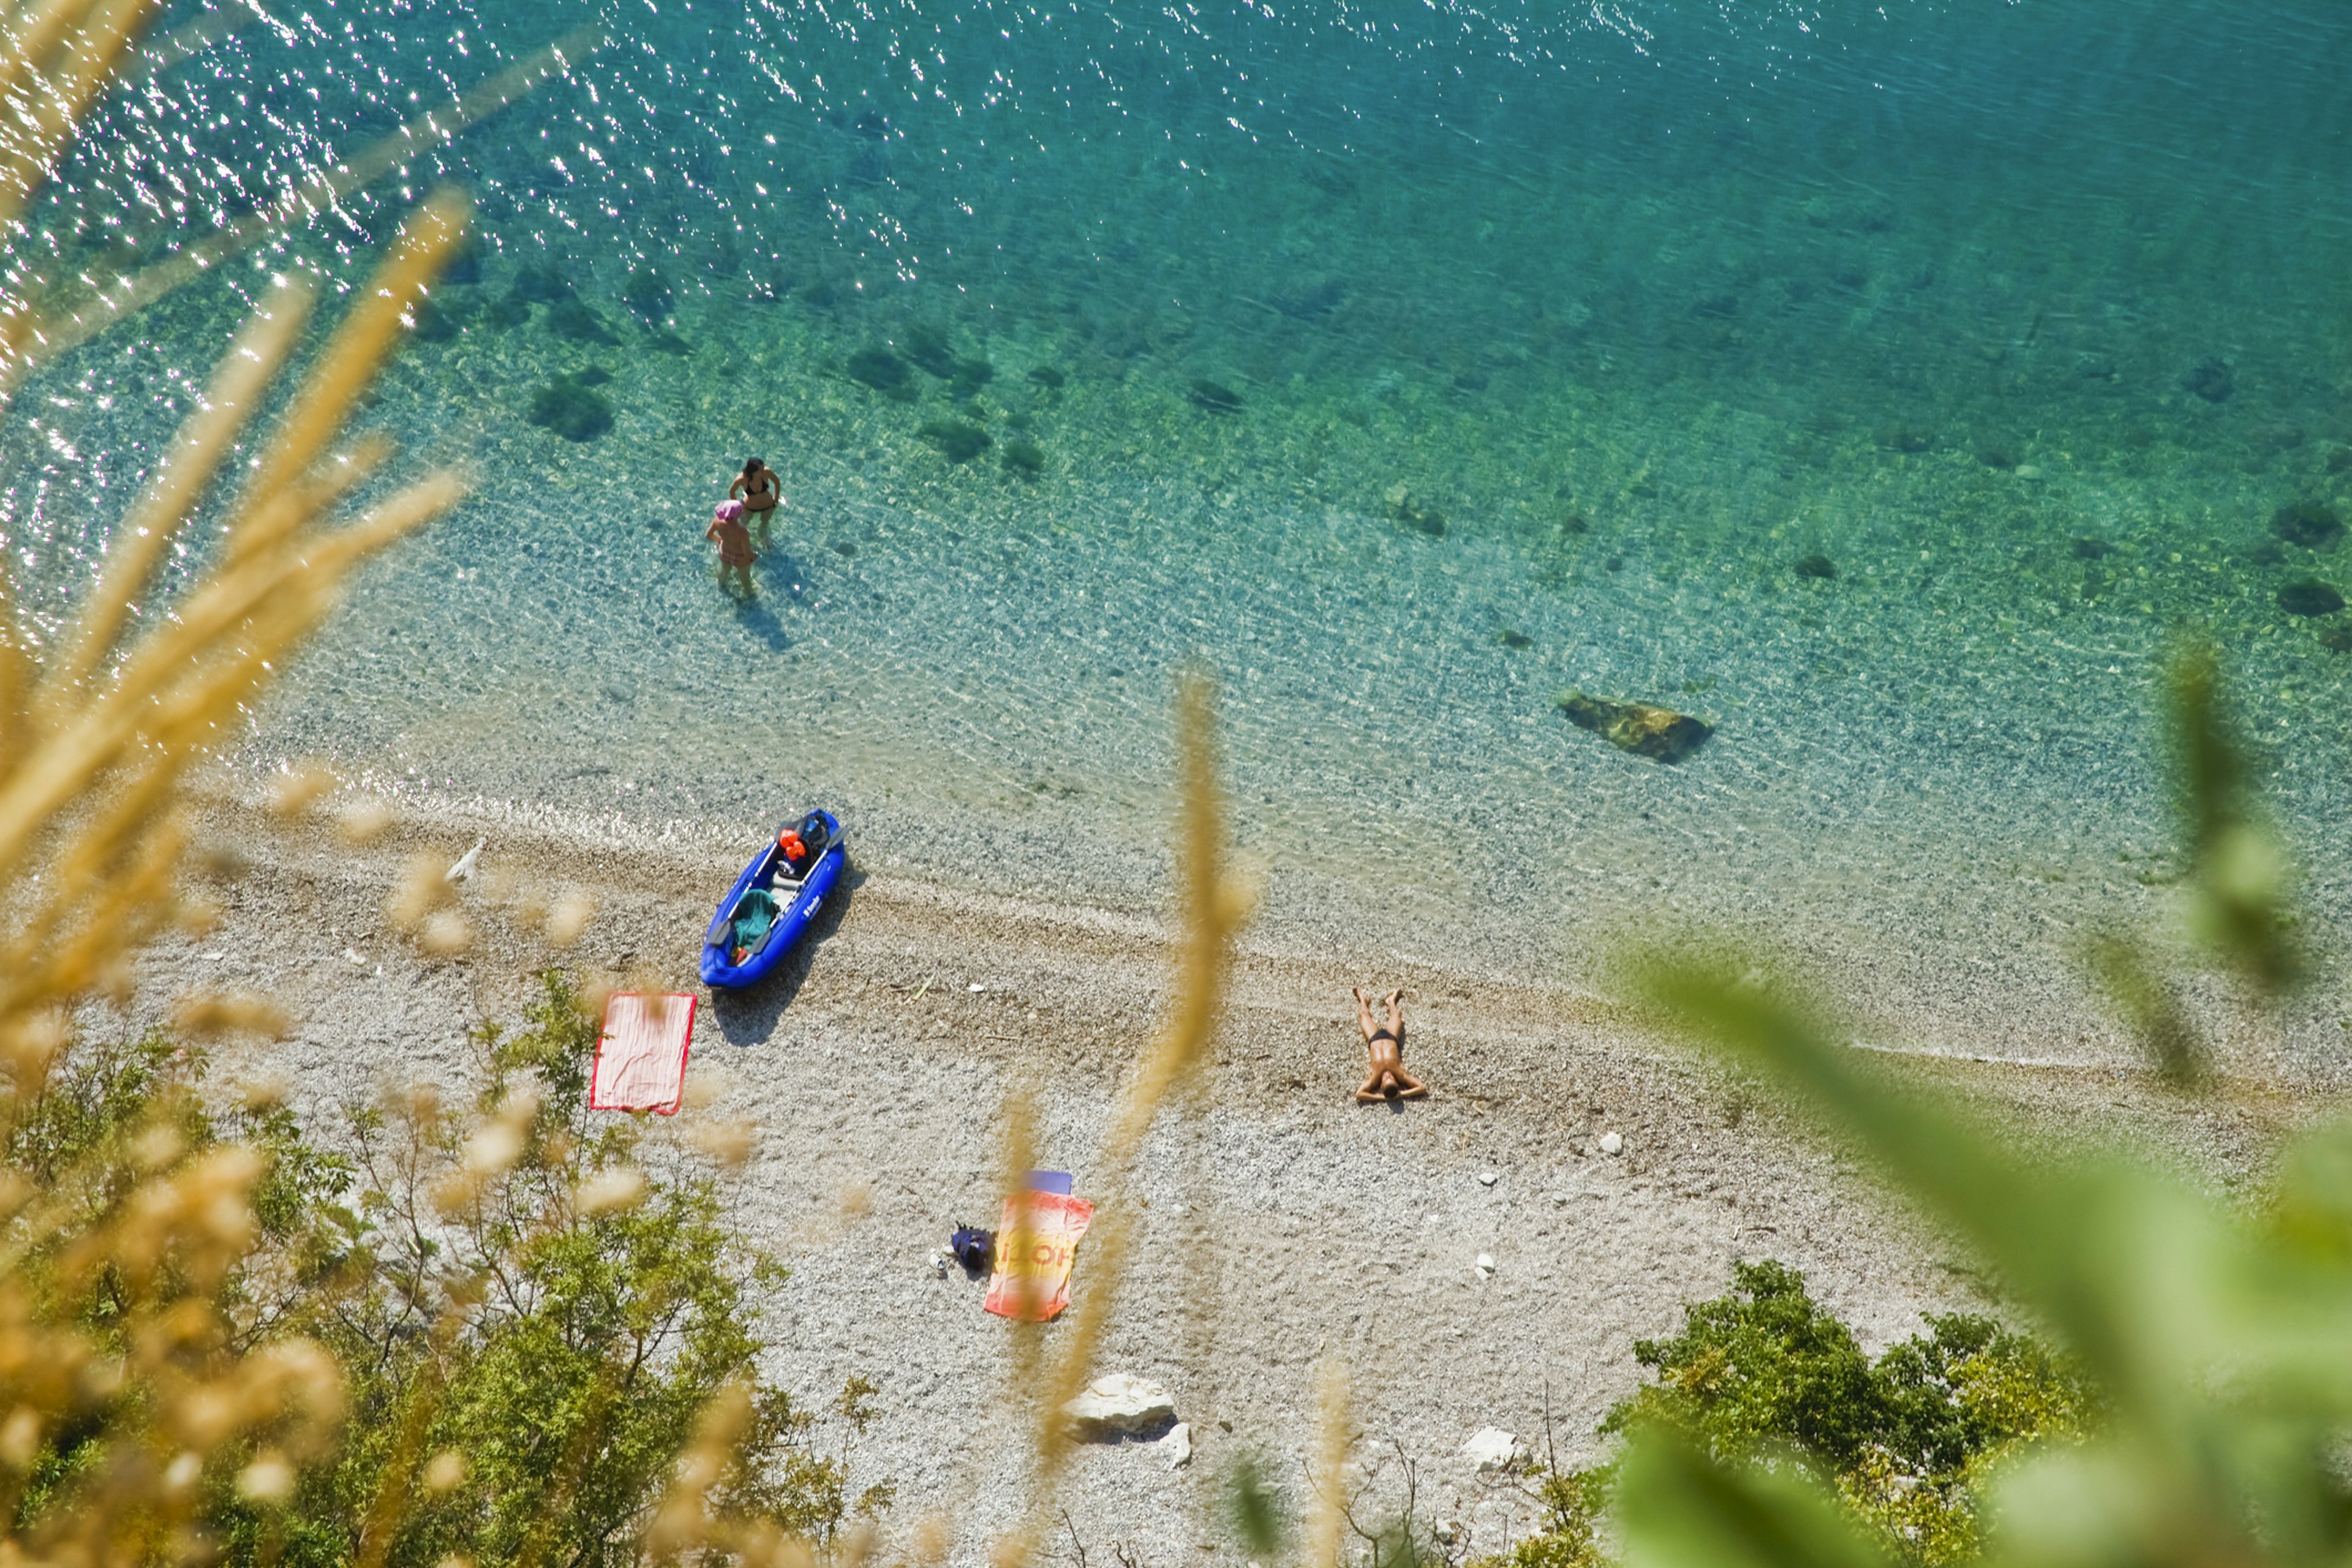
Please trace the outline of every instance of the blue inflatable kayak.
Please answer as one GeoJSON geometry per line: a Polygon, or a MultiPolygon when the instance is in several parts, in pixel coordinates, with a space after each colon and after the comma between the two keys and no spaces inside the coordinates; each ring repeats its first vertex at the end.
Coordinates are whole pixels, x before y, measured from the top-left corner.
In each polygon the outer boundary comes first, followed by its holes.
{"type": "Polygon", "coordinates": [[[708,931],[699,965],[702,982],[713,987],[737,988],[753,985],[776,968],[806,934],[846,866],[845,847],[838,820],[824,810],[813,810],[794,824],[787,825],[744,869],[720,904],[708,931]]]}

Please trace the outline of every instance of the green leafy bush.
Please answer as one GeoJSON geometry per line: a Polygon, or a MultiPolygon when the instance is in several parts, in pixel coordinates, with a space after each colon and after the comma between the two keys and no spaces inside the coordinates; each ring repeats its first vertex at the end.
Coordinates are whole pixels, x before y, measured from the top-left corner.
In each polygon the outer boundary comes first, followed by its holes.
{"type": "MultiPolygon", "coordinates": [[[[646,1534],[689,1447],[714,1455],[706,1508],[714,1521],[824,1541],[852,1515],[887,1506],[887,1486],[851,1500],[844,1462],[810,1447],[812,1418],[759,1376],[752,1286],[770,1290],[782,1273],[729,1241],[711,1179],[654,1180],[635,1164],[637,1125],[584,1109],[596,1030],[567,980],[549,973],[520,1031],[478,1031],[482,1090],[461,1109],[425,1093],[352,1111],[349,1153],[317,1147],[282,1105],[209,1110],[199,1093],[205,1058],[165,1039],[69,1047],[6,1137],[10,1165],[83,1210],[67,1237],[136,1229],[140,1176],[253,1152],[261,1167],[247,1194],[253,1243],[217,1278],[191,1267],[149,1276],[113,1263],[90,1270],[69,1244],[18,1262],[14,1278],[43,1312],[67,1315],[100,1353],[122,1356],[165,1324],[215,1322],[186,1349],[187,1371],[221,1355],[268,1366],[275,1346],[310,1369],[312,1415],[331,1417],[301,1444],[265,1430],[207,1453],[184,1531],[221,1559],[323,1567],[358,1561],[426,1568],[455,1559],[616,1568],[644,1557],[646,1534]]],[[[11,1508],[11,1537],[35,1542],[89,1531],[87,1489],[148,1458],[158,1386],[136,1376],[92,1396],[30,1457],[11,1508]]],[[[853,1379],[836,1410],[861,1429],[873,1385],[853,1379]]],[[[163,1522],[131,1520],[108,1529],[143,1541],[163,1522]]]]}
{"type": "MultiPolygon", "coordinates": [[[[1930,1334],[1896,1344],[1873,1363],[1848,1327],[1811,1300],[1800,1273],[1776,1261],[1736,1264],[1731,1291],[1687,1309],[1685,1331],[1670,1340],[1637,1342],[1634,1358],[1657,1377],[1612,1408],[1600,1426],[1604,1434],[1672,1433],[1675,1441],[1711,1464],[1790,1467],[1825,1477],[1858,1523],[1879,1534],[1885,1549],[1921,1564],[1957,1562],[1975,1552],[1979,1487],[1992,1467],[2028,1440],[2081,1433],[2095,1413],[2094,1394],[2079,1371],[2043,1344],[1983,1318],[1960,1313],[1929,1318],[1930,1334]]],[[[1537,1483],[1549,1514],[1544,1531],[1511,1553],[1512,1568],[1578,1568],[1601,1561],[1598,1527],[1614,1474],[1612,1467],[1543,1474],[1537,1483]]]]}

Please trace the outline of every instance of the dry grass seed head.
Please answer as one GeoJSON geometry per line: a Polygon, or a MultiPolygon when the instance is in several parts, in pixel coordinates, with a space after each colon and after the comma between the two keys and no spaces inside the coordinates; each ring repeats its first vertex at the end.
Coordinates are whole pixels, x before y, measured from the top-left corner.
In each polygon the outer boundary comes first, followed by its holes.
{"type": "Polygon", "coordinates": [[[383,802],[374,797],[364,797],[347,803],[338,816],[336,826],[339,837],[346,843],[357,846],[372,842],[389,828],[393,821],[393,814],[383,802]]]}
{"type": "Polygon", "coordinates": [[[730,1169],[739,1168],[746,1163],[756,1146],[758,1134],[757,1124],[745,1117],[720,1121],[699,1121],[687,1133],[690,1143],[701,1152],[719,1164],[730,1169]]]}
{"type": "Polygon", "coordinates": [[[298,817],[307,813],[319,800],[337,788],[339,781],[330,770],[314,763],[281,771],[271,784],[266,806],[272,815],[285,818],[298,817]]]}
{"type": "Polygon", "coordinates": [[[251,992],[222,993],[198,992],[184,995],[173,1008],[172,1026],[175,1034],[205,1040],[230,1034],[252,1035],[272,1039],[281,1039],[290,1031],[290,1022],[283,1008],[268,996],[251,992]]]}
{"type": "Polygon", "coordinates": [[[593,898],[582,889],[567,889],[547,914],[544,929],[546,940],[560,950],[575,944],[593,917],[594,906],[593,898]]]}

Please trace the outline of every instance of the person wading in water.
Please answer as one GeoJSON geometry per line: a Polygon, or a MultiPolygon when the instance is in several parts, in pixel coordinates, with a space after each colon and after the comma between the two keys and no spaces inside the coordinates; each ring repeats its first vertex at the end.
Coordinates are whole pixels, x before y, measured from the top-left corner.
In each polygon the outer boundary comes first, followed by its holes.
{"type": "Polygon", "coordinates": [[[765,466],[761,458],[754,457],[748,459],[730,488],[730,500],[740,500],[757,531],[757,544],[762,550],[769,546],[772,515],[782,506],[780,482],[775,473],[765,466]]]}
{"type": "Polygon", "coordinates": [[[720,563],[719,580],[723,588],[731,572],[739,576],[742,596],[747,599],[756,596],[751,569],[757,558],[750,533],[743,524],[744,502],[731,499],[719,504],[705,537],[718,544],[720,563]]]}

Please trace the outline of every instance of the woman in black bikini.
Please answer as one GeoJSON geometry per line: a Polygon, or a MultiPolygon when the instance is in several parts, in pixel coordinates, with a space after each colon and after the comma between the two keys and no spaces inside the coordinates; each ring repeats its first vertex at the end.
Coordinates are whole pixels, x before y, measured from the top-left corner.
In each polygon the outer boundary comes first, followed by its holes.
{"type": "Polygon", "coordinates": [[[1378,1102],[1389,1100],[1425,1098],[1429,1092],[1425,1085],[1403,1068],[1402,1060],[1404,1027],[1401,1006],[1402,990],[1393,990],[1382,998],[1388,1016],[1386,1027],[1377,1027],[1370,1002],[1360,988],[1354,988],[1360,1028],[1368,1047],[1370,1065],[1369,1074],[1354,1096],[1359,1102],[1378,1102]]]}
{"type": "Polygon", "coordinates": [[[764,550],[768,545],[772,515],[782,503],[780,484],[775,474],[756,456],[746,461],[740,473],[730,487],[729,499],[740,499],[758,531],[758,546],[764,550]]]}

